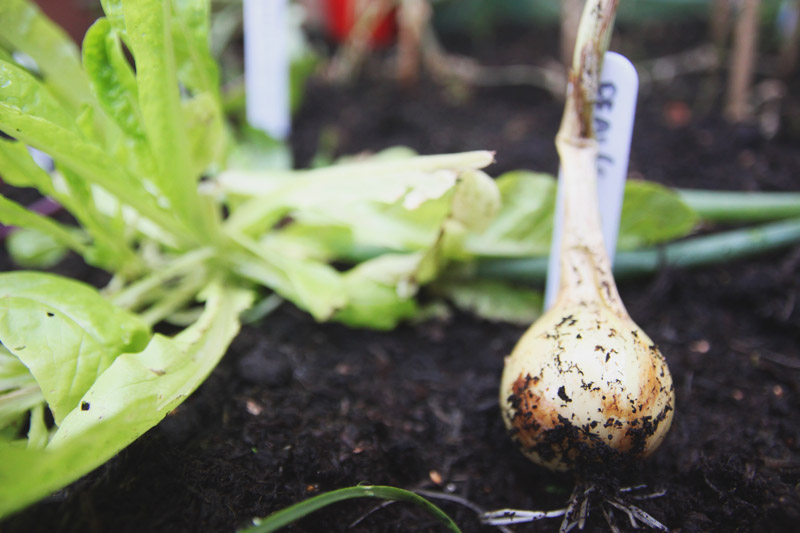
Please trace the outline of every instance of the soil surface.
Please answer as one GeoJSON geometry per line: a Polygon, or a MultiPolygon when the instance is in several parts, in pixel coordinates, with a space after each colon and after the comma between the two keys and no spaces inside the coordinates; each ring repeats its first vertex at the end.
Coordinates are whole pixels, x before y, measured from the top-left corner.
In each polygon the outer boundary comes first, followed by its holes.
{"type": "MultiPolygon", "coordinates": [[[[1,532],[228,531],[315,494],[364,482],[436,491],[465,499],[482,508],[556,509],[564,506],[575,484],[569,475],[551,473],[526,461],[505,434],[498,406],[498,386],[503,362],[524,329],[458,314],[381,333],[318,323],[288,304],[258,324],[245,327],[209,380],[167,419],[105,465],[69,487],[0,524],[1,532]]],[[[665,270],[650,278],[619,282],[622,296],[635,320],[659,344],[668,361],[676,385],[677,407],[672,429],[660,449],[620,482],[665,491],[664,496],[635,503],[674,531],[796,531],[800,505],[800,246],[759,258],[697,270],[665,270]]],[[[404,144],[426,154],[487,148],[498,152],[491,174],[519,168],[554,172],[558,163],[553,143],[562,105],[543,90],[530,87],[463,88],[425,81],[410,90],[368,74],[348,88],[314,81],[297,121],[292,144],[300,165],[309,162],[323,130],[336,131],[338,153],[350,154],[404,144]]],[[[708,72],[642,88],[632,149],[631,173],[640,177],[682,187],[752,190],[794,190],[800,173],[800,154],[794,116],[800,101],[786,97],[779,111],[784,123],[770,140],[755,127],[732,127],[719,118],[723,84],[708,72]]],[[[442,531],[431,516],[408,504],[362,500],[337,503],[288,528],[292,531],[442,531]]],[[[541,62],[556,51],[540,43],[558,41],[544,32],[510,30],[477,55],[483,63],[541,62]]],[[[668,26],[642,36],[620,31],[622,51],[637,59],[699,45],[701,40],[656,47],[657,40],[684,30],[668,26]]],[[[476,513],[460,503],[436,501],[467,532],[496,530],[479,524],[476,513]]],[[[516,527],[517,531],[558,531],[560,518],[516,527]]],[[[608,528],[599,511],[586,524],[589,532],[608,528]]],[[[468,41],[453,41],[452,48],[471,53],[468,41]]],[[[620,530],[631,529],[624,516],[616,513],[620,530]]]]}

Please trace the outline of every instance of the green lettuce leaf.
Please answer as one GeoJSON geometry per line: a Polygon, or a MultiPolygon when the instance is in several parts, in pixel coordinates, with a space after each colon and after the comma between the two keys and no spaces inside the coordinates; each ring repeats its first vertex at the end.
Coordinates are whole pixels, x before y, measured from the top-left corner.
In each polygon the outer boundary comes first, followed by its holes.
{"type": "Polygon", "coordinates": [[[501,281],[491,280],[471,280],[467,281],[443,280],[432,285],[433,292],[448,299],[459,309],[491,321],[507,322],[519,325],[530,325],[541,315],[544,303],[541,292],[532,290],[526,287],[514,286],[501,281]]]}
{"type": "Polygon", "coordinates": [[[631,180],[626,183],[617,248],[621,250],[630,250],[673,240],[689,234],[699,221],[699,217],[680,197],[677,192],[657,183],[638,180],[631,180]]]}
{"type": "MultiPolygon", "coordinates": [[[[556,194],[556,183],[553,176],[525,171],[514,171],[502,175],[496,179],[502,200],[502,208],[484,233],[469,235],[465,241],[465,249],[474,256],[493,257],[518,257],[547,255],[549,251],[556,194]]],[[[618,250],[629,250],[672,240],[685,236],[694,228],[699,219],[696,213],[682,201],[677,193],[664,186],[650,182],[631,180],[626,183],[618,240],[618,250]]]]}
{"type": "Polygon", "coordinates": [[[198,210],[199,203],[196,188],[198,176],[192,173],[189,148],[182,108],[170,26],[170,3],[159,0],[121,0],[127,32],[127,43],[135,59],[137,89],[146,137],[158,167],[158,175],[152,177],[172,210],[176,211],[180,219],[191,221],[193,231],[203,231],[207,227],[198,210]]]}
{"type": "Polygon", "coordinates": [[[37,382],[58,424],[77,406],[80,399],[120,353],[141,351],[149,339],[149,329],[135,316],[113,306],[92,287],[76,281],[45,273],[31,272],[10,272],[0,274],[0,339],[5,347],[27,366],[37,382]]]}
{"type": "Polygon", "coordinates": [[[378,257],[361,263],[342,275],[347,295],[347,304],[340,309],[333,318],[338,321],[353,327],[369,327],[375,329],[388,330],[394,328],[399,322],[416,316],[420,308],[414,298],[417,292],[418,286],[414,276],[420,267],[423,257],[422,253],[414,254],[385,254],[378,257]]]}
{"type": "Polygon", "coordinates": [[[547,255],[549,251],[556,193],[556,182],[550,175],[524,171],[514,171],[503,174],[495,180],[501,196],[501,207],[497,215],[484,232],[467,236],[465,243],[466,250],[472,254],[491,257],[513,257],[537,255],[547,255]]]}
{"type": "Polygon", "coordinates": [[[93,92],[103,109],[127,135],[139,140],[144,140],[145,136],[138,100],[138,93],[135,76],[123,53],[120,40],[107,19],[101,17],[89,29],[84,38],[82,50],[83,64],[90,79],[93,92]]]}
{"type": "Polygon", "coordinates": [[[251,304],[252,296],[250,292],[216,283],[209,287],[204,311],[197,322],[171,339],[156,333],[141,353],[120,355],[99,377],[80,400],[79,406],[69,412],[45,449],[25,448],[8,444],[0,444],[0,518],[74,481],[106,461],[159,422],[191,394],[215,367],[239,329],[239,314],[251,304]]]}

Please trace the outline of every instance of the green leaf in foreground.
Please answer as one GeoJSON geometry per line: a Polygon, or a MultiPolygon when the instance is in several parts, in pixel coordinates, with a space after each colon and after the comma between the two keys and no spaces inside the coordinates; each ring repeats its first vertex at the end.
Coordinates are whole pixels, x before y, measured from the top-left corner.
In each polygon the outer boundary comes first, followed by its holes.
{"type": "Polygon", "coordinates": [[[25,449],[8,444],[0,444],[0,518],[64,486],[102,464],[159,422],[182,402],[202,383],[217,364],[239,329],[239,314],[251,305],[252,295],[247,291],[215,283],[207,289],[205,309],[197,322],[172,339],[157,333],[141,353],[120,355],[81,398],[80,404],[67,415],[45,449],[25,449]]]}
{"type": "Polygon", "coordinates": [[[150,335],[148,328],[135,316],[113,306],[92,287],[66,278],[38,272],[10,272],[0,274],[0,339],[5,347],[27,366],[41,389],[58,425],[76,406],[84,394],[120,353],[141,351],[147,343],[150,335]]]}
{"type": "Polygon", "coordinates": [[[460,529],[451,518],[438,507],[426,499],[410,491],[390,486],[374,486],[364,485],[362,486],[349,487],[324,493],[272,514],[266,518],[255,521],[257,525],[240,531],[240,533],[269,533],[277,530],[318,510],[334,503],[345,500],[357,498],[374,498],[395,501],[409,502],[419,506],[435,517],[451,532],[460,533],[460,529]]]}

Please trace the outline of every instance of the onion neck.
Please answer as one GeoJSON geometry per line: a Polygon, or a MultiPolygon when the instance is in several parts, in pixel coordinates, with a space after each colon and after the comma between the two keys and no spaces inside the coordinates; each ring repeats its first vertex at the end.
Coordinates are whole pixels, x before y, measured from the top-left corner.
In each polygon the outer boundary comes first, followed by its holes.
{"type": "Polygon", "coordinates": [[[620,297],[614,280],[610,261],[606,251],[602,234],[598,203],[596,162],[598,150],[596,140],[569,136],[559,135],[556,142],[561,161],[564,208],[563,230],[560,254],[560,284],[555,306],[598,304],[606,307],[621,318],[630,318],[620,297]]]}
{"type": "Polygon", "coordinates": [[[560,255],[560,284],[555,306],[596,304],[607,308],[621,318],[630,319],[614,283],[610,262],[604,246],[598,205],[596,164],[598,149],[593,128],[594,106],[603,58],[607,49],[619,0],[588,0],[581,17],[572,66],[569,75],[564,114],[556,140],[556,144],[560,157],[564,207],[563,231],[560,255]]]}

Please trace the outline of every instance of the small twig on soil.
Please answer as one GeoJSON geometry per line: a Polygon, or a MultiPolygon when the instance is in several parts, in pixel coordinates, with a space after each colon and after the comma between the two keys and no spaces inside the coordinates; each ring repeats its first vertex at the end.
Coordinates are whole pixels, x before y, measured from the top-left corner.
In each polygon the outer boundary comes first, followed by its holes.
{"type": "Polygon", "coordinates": [[[658,490],[654,492],[640,495],[632,494],[633,492],[641,490],[647,488],[647,485],[642,484],[630,487],[626,487],[619,489],[619,492],[625,494],[630,494],[629,498],[637,500],[645,500],[658,498],[663,496],[667,493],[665,489],[658,490]]]}
{"type": "Polygon", "coordinates": [[[630,521],[633,528],[638,528],[638,521],[643,523],[654,529],[657,529],[663,531],[670,531],[667,527],[653,517],[648,513],[633,505],[616,499],[610,499],[605,502],[624,512],[628,515],[630,521]]]}
{"type": "Polygon", "coordinates": [[[398,30],[397,45],[397,78],[400,83],[406,85],[412,85],[417,82],[419,75],[422,44],[425,32],[429,26],[432,13],[431,6],[427,0],[399,0],[397,19],[398,30]]]}
{"type": "Polygon", "coordinates": [[[438,79],[443,81],[452,80],[471,86],[495,87],[500,86],[531,86],[541,88],[551,93],[555,97],[562,99],[566,88],[563,68],[557,64],[545,67],[530,65],[519,65],[489,66],[480,64],[475,60],[466,56],[447,53],[437,48],[425,51],[425,64],[429,71],[438,79]]]}
{"type": "Polygon", "coordinates": [[[612,533],[620,533],[620,531],[616,525],[614,520],[613,511],[609,510],[607,511],[605,507],[601,505],[601,510],[604,517],[612,533]]]}
{"type": "Polygon", "coordinates": [[[376,512],[385,508],[395,503],[395,500],[389,500],[381,503],[375,506],[359,517],[347,526],[350,528],[354,528],[355,527],[367,518],[376,512]]]}
{"type": "Polygon", "coordinates": [[[482,523],[489,525],[510,525],[529,522],[547,518],[554,518],[564,516],[567,512],[568,508],[563,508],[550,511],[533,511],[513,509],[501,509],[484,513],[481,517],[482,523]]]}
{"type": "MultiPolygon", "coordinates": [[[[470,509],[480,516],[481,515],[485,514],[485,510],[465,498],[452,494],[441,492],[421,489],[413,491],[422,496],[431,499],[440,499],[460,504],[470,509]]],[[[501,525],[497,525],[497,528],[504,533],[513,533],[509,529],[501,525]]]]}

